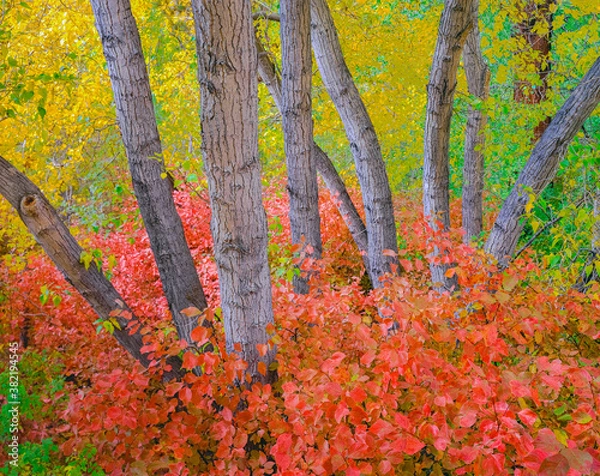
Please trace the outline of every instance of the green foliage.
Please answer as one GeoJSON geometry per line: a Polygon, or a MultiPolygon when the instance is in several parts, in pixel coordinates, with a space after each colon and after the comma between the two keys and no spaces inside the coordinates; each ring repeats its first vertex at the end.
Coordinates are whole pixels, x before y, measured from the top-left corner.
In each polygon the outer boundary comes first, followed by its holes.
{"type": "Polygon", "coordinates": [[[0,474],[9,476],[103,476],[106,474],[94,461],[97,451],[92,445],[86,447],[78,454],[64,459],[64,463],[58,463],[59,455],[59,448],[49,437],[38,443],[24,442],[19,449],[19,466],[16,468],[8,463],[4,466],[0,468],[0,474]]]}

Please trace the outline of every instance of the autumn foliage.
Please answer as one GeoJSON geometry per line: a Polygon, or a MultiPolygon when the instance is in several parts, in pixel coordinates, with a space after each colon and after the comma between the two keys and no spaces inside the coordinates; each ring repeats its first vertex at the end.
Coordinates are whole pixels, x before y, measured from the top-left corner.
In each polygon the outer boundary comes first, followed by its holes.
{"type": "MultiPolygon", "coordinates": [[[[99,334],[91,310],[41,254],[33,254],[22,271],[1,267],[4,299],[0,309],[0,330],[14,340],[23,339],[16,329],[25,331],[30,344],[21,357],[36,381],[23,375],[23,391],[37,400],[22,416],[23,434],[32,444],[53,440],[50,468],[67,466],[92,446],[92,463],[108,474],[154,474],[187,475],[205,474],[358,475],[380,474],[573,475],[600,473],[599,367],[600,295],[598,287],[584,295],[571,290],[558,292],[548,284],[532,257],[521,257],[507,271],[499,272],[481,252],[461,244],[459,234],[435,238],[445,260],[453,262],[461,289],[455,296],[436,294],[428,280],[429,231],[412,211],[419,206],[407,198],[396,201],[404,276],[389,279],[381,290],[369,291],[361,280],[361,262],[329,196],[322,196],[324,260],[305,265],[316,268],[309,296],[294,295],[287,271],[293,268],[285,194],[269,188],[266,205],[270,222],[276,323],[270,345],[277,346],[278,380],[274,385],[239,385],[245,364],[226,352],[220,318],[216,271],[211,252],[208,206],[202,197],[179,192],[177,199],[192,253],[211,305],[203,317],[213,322],[213,328],[200,327],[193,333],[198,349],[183,352],[169,318],[145,232],[134,217],[112,234],[89,237],[88,248],[100,250],[113,282],[143,322],[146,345],[157,361],[149,370],[133,362],[102,327],[99,334]],[[185,368],[202,367],[203,375],[187,374],[183,381],[161,382],[164,357],[181,353],[185,368]]],[[[125,203],[124,209],[134,216],[134,205],[125,203]]]]}

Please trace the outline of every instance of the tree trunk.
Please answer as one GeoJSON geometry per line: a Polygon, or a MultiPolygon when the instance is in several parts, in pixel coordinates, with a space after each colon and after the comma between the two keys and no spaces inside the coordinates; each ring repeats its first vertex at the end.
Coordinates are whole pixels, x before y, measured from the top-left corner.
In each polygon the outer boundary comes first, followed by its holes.
{"type": "MultiPolygon", "coordinates": [[[[368,250],[367,230],[350,196],[344,183],[328,155],[313,141],[312,146],[312,156],[317,170],[323,179],[330,192],[335,198],[337,207],[345,222],[363,258],[367,272],[370,271],[367,254],[368,250]]],[[[256,41],[258,53],[258,69],[261,79],[268,89],[277,107],[281,112],[282,95],[281,82],[274,64],[269,57],[269,53],[264,49],[258,37],[256,41]]]]}
{"type": "MultiPolygon", "coordinates": [[[[131,312],[124,300],[93,262],[86,268],[81,261],[82,249],[41,191],[24,175],[0,156],[0,194],[4,196],[15,209],[26,226],[66,279],[85,299],[102,320],[116,319],[118,326],[115,326],[113,334],[119,343],[137,360],[146,367],[150,364],[147,356],[141,352],[142,336],[138,330],[132,333],[125,327],[132,321],[138,321],[133,314],[130,320],[120,316],[111,316],[113,312],[124,311],[131,312]]],[[[166,380],[182,375],[180,359],[173,358],[168,361],[173,369],[163,375],[166,380]]]]}
{"type": "Polygon", "coordinates": [[[149,80],[138,30],[131,9],[129,0],[92,0],[92,5],[108,68],[114,94],[118,121],[129,162],[134,189],[174,322],[180,337],[192,344],[191,331],[198,325],[198,318],[185,316],[181,311],[192,306],[203,311],[207,304],[185,237],[182,223],[174,204],[172,184],[165,176],[161,145],[153,106],[149,80]]]}
{"type": "MultiPolygon", "coordinates": [[[[517,38],[522,40],[525,56],[534,58],[526,61],[531,63],[539,78],[539,84],[535,86],[528,80],[522,78],[524,72],[519,72],[514,89],[514,100],[519,103],[528,104],[538,104],[547,99],[548,85],[548,76],[551,70],[551,58],[552,14],[549,7],[554,4],[554,0],[518,0],[516,7],[525,14],[525,19],[515,25],[517,38]]],[[[547,117],[534,128],[533,135],[533,142],[537,142],[549,125],[551,118],[547,117]]]]}
{"type": "Polygon", "coordinates": [[[523,227],[520,221],[526,206],[530,200],[530,194],[537,195],[545,188],[555,175],[560,161],[564,155],[571,140],[600,101],[600,56],[555,116],[537,144],[510,194],[504,203],[490,234],[486,244],[486,251],[495,257],[499,262],[501,266],[506,266],[514,251],[523,227]]]}
{"type": "Polygon", "coordinates": [[[468,244],[480,235],[482,230],[482,196],[484,184],[484,163],[485,131],[487,116],[483,102],[489,97],[490,73],[482,55],[480,45],[480,34],[478,24],[478,18],[479,0],[474,0],[473,5],[473,28],[468,35],[463,52],[463,61],[467,80],[469,95],[479,104],[469,106],[465,136],[463,175],[462,216],[462,225],[465,232],[464,242],[468,244]]]}
{"type": "MultiPolygon", "coordinates": [[[[315,259],[321,259],[322,247],[318,201],[318,187],[315,167],[311,152],[313,143],[311,90],[312,84],[312,57],[310,43],[310,0],[282,0],[280,4],[282,65],[282,117],[285,153],[287,161],[288,187],[290,202],[290,218],[292,243],[301,245],[300,252],[315,259]]],[[[294,275],[294,289],[296,293],[307,294],[309,290],[309,275],[294,275]]]]}
{"type": "Polygon", "coordinates": [[[332,16],[326,0],[311,0],[312,43],[316,61],[324,84],[342,120],[354,158],[365,210],[368,235],[368,247],[369,273],[376,288],[381,286],[381,278],[384,274],[392,271],[392,264],[400,272],[400,266],[397,256],[398,249],[391,191],[377,136],[371,120],[352,78],[344,59],[332,16]],[[387,250],[392,252],[383,254],[387,250]]]}
{"type": "Polygon", "coordinates": [[[251,378],[264,381],[272,380],[275,376],[269,368],[266,375],[261,375],[261,361],[268,367],[274,361],[275,349],[260,357],[256,345],[268,343],[267,326],[273,323],[273,317],[270,276],[267,254],[268,240],[266,214],[262,203],[261,172],[258,151],[258,116],[257,59],[250,1],[244,0],[193,0],[199,68],[198,74],[201,93],[202,150],[208,182],[212,213],[211,226],[220,286],[227,352],[237,351],[248,364],[247,372],[251,378]]]}
{"type": "MultiPolygon", "coordinates": [[[[424,213],[433,230],[438,230],[438,223],[441,223],[441,230],[448,230],[450,226],[449,195],[449,138],[457,71],[463,47],[467,37],[473,27],[473,0],[447,0],[441,17],[437,41],[427,90],[428,95],[424,141],[424,153],[423,190],[424,213]]],[[[431,264],[432,281],[449,290],[456,285],[456,279],[444,276],[448,265],[431,264]]]]}

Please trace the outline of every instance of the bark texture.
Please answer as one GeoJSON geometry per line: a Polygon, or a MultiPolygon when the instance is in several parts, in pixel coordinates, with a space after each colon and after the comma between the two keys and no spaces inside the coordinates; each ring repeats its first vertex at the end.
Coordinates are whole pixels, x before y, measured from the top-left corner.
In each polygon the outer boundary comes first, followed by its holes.
{"type": "Polygon", "coordinates": [[[267,224],[265,211],[262,203],[261,172],[258,150],[258,119],[257,58],[250,2],[245,0],[193,0],[199,67],[198,73],[201,95],[202,148],[209,189],[212,212],[211,224],[221,293],[221,303],[228,353],[240,348],[241,357],[249,364],[248,373],[254,379],[267,381],[276,377],[269,371],[265,377],[258,372],[258,364],[262,361],[268,366],[275,358],[275,349],[270,350],[263,358],[259,355],[256,345],[267,343],[269,338],[266,328],[273,320],[270,274],[267,258],[267,224]]]}
{"type": "Polygon", "coordinates": [[[483,103],[489,95],[490,72],[481,53],[478,20],[479,0],[474,0],[473,5],[473,28],[467,37],[463,53],[463,60],[468,86],[468,90],[473,99],[479,103],[477,107],[469,106],[465,135],[463,177],[462,202],[462,225],[465,232],[464,240],[467,244],[480,235],[482,228],[482,196],[484,184],[484,165],[485,129],[487,122],[487,115],[483,103]]]}
{"type": "Polygon", "coordinates": [[[363,199],[368,235],[368,245],[369,273],[376,288],[381,286],[380,278],[386,273],[391,272],[393,264],[401,271],[397,256],[397,240],[391,193],[388,178],[379,143],[374,127],[344,59],[336,29],[326,0],[311,0],[312,43],[316,61],[324,84],[342,120],[354,159],[363,199]],[[384,255],[384,250],[390,250],[394,256],[384,255]]]}
{"type": "MultiPolygon", "coordinates": [[[[355,242],[364,259],[366,269],[369,273],[368,259],[367,255],[368,247],[367,231],[363,221],[350,196],[344,183],[328,155],[313,141],[312,146],[312,156],[317,170],[323,179],[330,192],[335,198],[338,209],[350,231],[355,242]]],[[[256,42],[258,53],[258,69],[261,79],[268,89],[277,107],[281,112],[282,94],[281,82],[275,66],[261,43],[257,38],[256,42]]]]}
{"type": "MultiPolygon", "coordinates": [[[[81,261],[82,249],[41,191],[23,174],[2,157],[0,157],[0,192],[15,209],[26,226],[66,279],[86,300],[101,319],[109,320],[112,312],[122,310],[131,312],[120,295],[93,261],[87,269],[81,261]]],[[[113,335],[116,339],[134,358],[146,367],[150,364],[147,356],[141,352],[142,336],[138,331],[131,333],[126,329],[127,324],[136,318],[132,314],[132,319],[128,320],[119,316],[115,318],[119,326],[115,328],[113,335]]],[[[169,360],[172,368],[163,378],[168,379],[182,375],[179,358],[169,360]]]]}
{"type": "MultiPolygon", "coordinates": [[[[473,27],[473,0],[446,0],[440,23],[438,36],[427,90],[428,94],[424,143],[423,199],[425,216],[434,230],[438,229],[438,223],[441,223],[441,229],[446,230],[450,228],[449,197],[449,138],[457,71],[464,43],[473,27]]],[[[457,284],[455,278],[446,278],[445,273],[447,266],[431,264],[432,279],[433,283],[440,283],[448,290],[457,284]]]]}
{"type": "Polygon", "coordinates": [[[149,80],[138,30],[131,9],[129,0],[92,0],[92,5],[108,68],[114,94],[118,122],[128,158],[134,189],[174,322],[180,337],[192,344],[191,332],[198,324],[198,317],[188,317],[180,312],[186,308],[195,307],[202,310],[208,306],[185,237],[182,223],[175,206],[172,194],[173,190],[170,180],[161,178],[164,172],[161,144],[153,106],[149,80]]]}
{"type": "MultiPolygon", "coordinates": [[[[316,170],[312,154],[313,137],[311,88],[312,84],[312,57],[310,43],[310,0],[282,0],[280,4],[282,65],[282,118],[284,138],[284,146],[287,164],[288,182],[287,186],[290,199],[290,219],[292,240],[292,244],[301,244],[301,252],[306,252],[309,257],[321,259],[322,247],[318,201],[318,188],[316,170]],[[307,247],[311,247],[312,251],[307,253],[307,247]]],[[[309,275],[294,275],[294,291],[305,295],[309,290],[309,275]]]]}
{"type": "MultiPolygon", "coordinates": [[[[526,17],[515,25],[516,35],[520,43],[523,59],[527,63],[532,66],[539,79],[537,86],[526,79],[522,79],[525,73],[521,72],[520,77],[515,81],[514,92],[515,102],[527,104],[538,104],[546,100],[549,88],[548,77],[551,70],[551,59],[552,15],[550,7],[554,4],[554,0],[518,0],[516,7],[526,17]]],[[[551,121],[551,117],[547,117],[534,128],[533,135],[533,142],[539,140],[551,121]]]]}
{"type": "Polygon", "coordinates": [[[504,203],[486,243],[486,251],[495,257],[499,262],[501,266],[506,266],[514,251],[524,225],[520,221],[526,206],[530,199],[530,193],[539,194],[555,176],[559,164],[567,149],[569,143],[600,101],[600,56],[555,116],[533,150],[529,159],[510,194],[504,203]]]}

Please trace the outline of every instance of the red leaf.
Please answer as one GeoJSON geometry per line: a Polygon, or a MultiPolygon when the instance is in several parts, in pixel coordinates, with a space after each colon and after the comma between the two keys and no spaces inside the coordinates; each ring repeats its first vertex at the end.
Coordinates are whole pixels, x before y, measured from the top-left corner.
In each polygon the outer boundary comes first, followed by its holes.
{"type": "Polygon", "coordinates": [[[122,415],[122,411],[120,408],[113,406],[114,407],[110,407],[107,411],[107,415],[115,422],[117,422],[121,419],[122,415]]]}
{"type": "Polygon", "coordinates": [[[537,419],[537,414],[532,410],[528,408],[526,408],[517,413],[521,421],[526,425],[530,427],[532,427],[537,419]]]}
{"type": "Polygon", "coordinates": [[[197,326],[191,333],[191,338],[199,345],[205,344],[208,340],[211,332],[209,328],[202,326],[197,326]]]}
{"type": "Polygon", "coordinates": [[[535,441],[535,447],[542,450],[548,455],[557,454],[564,446],[557,440],[555,435],[551,430],[547,428],[542,428],[538,433],[538,435],[535,441]]]}
{"type": "Polygon", "coordinates": [[[543,476],[565,476],[569,471],[569,463],[566,457],[561,454],[554,454],[543,461],[540,467],[538,475],[543,476]]]}
{"type": "Polygon", "coordinates": [[[406,435],[406,442],[404,452],[409,455],[412,455],[420,451],[425,445],[423,442],[414,437],[410,435],[406,435]]]}
{"type": "Polygon", "coordinates": [[[365,401],[367,397],[367,393],[360,387],[355,387],[348,394],[354,403],[359,404],[365,401]]]}
{"type": "Polygon", "coordinates": [[[340,423],[342,419],[350,413],[348,407],[344,401],[337,406],[334,416],[337,423],[340,423]]]}
{"type": "Polygon", "coordinates": [[[268,351],[268,345],[266,344],[257,344],[256,347],[260,356],[262,357],[266,355],[268,351]]]}
{"type": "Polygon", "coordinates": [[[592,470],[593,460],[592,456],[588,453],[575,448],[565,448],[561,450],[560,454],[564,456],[567,460],[569,464],[570,468],[580,472],[580,473],[587,474],[592,470]]]}
{"type": "Polygon", "coordinates": [[[321,365],[321,370],[326,373],[329,374],[336,368],[339,366],[342,361],[346,356],[343,352],[336,352],[321,365]]]}
{"type": "Polygon", "coordinates": [[[267,367],[265,363],[265,362],[260,361],[257,365],[257,370],[261,375],[266,376],[267,372],[267,367]]]}

